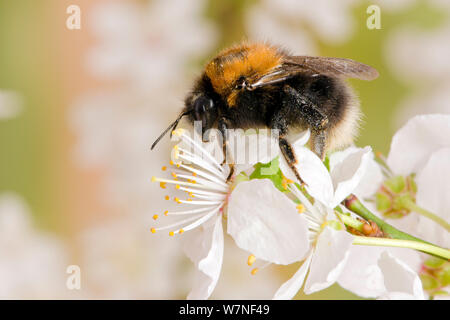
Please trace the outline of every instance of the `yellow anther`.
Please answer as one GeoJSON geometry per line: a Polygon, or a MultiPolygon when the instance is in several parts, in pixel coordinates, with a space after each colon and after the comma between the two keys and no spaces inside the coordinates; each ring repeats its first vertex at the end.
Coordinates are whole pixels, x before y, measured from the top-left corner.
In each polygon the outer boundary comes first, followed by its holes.
{"type": "Polygon", "coordinates": [[[164,213],[165,216],[168,216],[168,212],[167,209],[164,213]]]}
{"type": "Polygon", "coordinates": [[[165,197],[165,200],[169,200],[170,198],[167,194],[165,197]]]}
{"type": "Polygon", "coordinates": [[[191,180],[191,183],[196,184],[196,181],[195,180],[191,180]]]}
{"type": "Polygon", "coordinates": [[[179,128],[177,129],[172,131],[172,135],[179,136],[179,137],[182,136],[185,130],[181,128],[179,128]]]}
{"type": "Polygon", "coordinates": [[[171,159],[169,163],[171,164],[169,165],[174,165],[174,163],[171,159]]]}
{"type": "Polygon", "coordinates": [[[174,232],[172,231],[170,231],[169,234],[169,236],[174,236],[174,232]]]}
{"type": "Polygon", "coordinates": [[[174,200],[175,202],[180,203],[181,203],[179,198],[177,197],[175,197],[174,200]]]}
{"type": "Polygon", "coordinates": [[[193,171],[192,176],[196,177],[194,176],[196,176],[198,175],[194,172],[193,171]]]}
{"type": "Polygon", "coordinates": [[[181,234],[185,231],[182,229],[180,229],[179,232],[181,234]]]}
{"type": "Polygon", "coordinates": [[[288,178],[283,175],[282,178],[282,183],[281,181],[283,189],[287,190],[288,184],[293,183],[294,181],[288,178]]]}
{"type": "Polygon", "coordinates": [[[255,263],[256,258],[253,254],[249,256],[247,262],[247,263],[249,266],[253,265],[254,261],[255,263]]]}
{"type": "Polygon", "coordinates": [[[154,216],[153,214],[153,219],[156,220],[158,219],[158,215],[156,213],[154,216]]]}
{"type": "Polygon", "coordinates": [[[177,176],[175,172],[173,172],[170,174],[174,177],[172,178],[177,178],[177,176]]]}
{"type": "Polygon", "coordinates": [[[180,189],[180,185],[176,185],[175,187],[176,189],[180,189]]]}
{"type": "Polygon", "coordinates": [[[192,199],[188,198],[187,201],[192,201],[192,199]]]}
{"type": "Polygon", "coordinates": [[[176,166],[178,169],[180,167],[180,163],[177,163],[176,166]]]}
{"type": "Polygon", "coordinates": [[[191,192],[189,192],[188,195],[193,198],[195,197],[193,193],[191,192]]]}
{"type": "Polygon", "coordinates": [[[179,148],[178,145],[176,145],[172,148],[176,151],[178,151],[179,148]]]}
{"type": "Polygon", "coordinates": [[[300,215],[302,213],[305,212],[305,206],[304,208],[303,204],[298,204],[296,207],[297,210],[300,215]]]}
{"type": "Polygon", "coordinates": [[[164,165],[161,169],[162,171],[166,171],[167,169],[166,165],[165,167],[164,165]]]}
{"type": "Polygon", "coordinates": [[[154,228],[152,228],[150,229],[151,233],[156,233],[156,229],[154,228]]]}
{"type": "Polygon", "coordinates": [[[154,176],[153,175],[151,181],[153,182],[157,181],[157,178],[154,176]]]}
{"type": "Polygon", "coordinates": [[[251,275],[255,275],[259,270],[258,268],[255,268],[251,270],[251,275]]]}
{"type": "Polygon", "coordinates": [[[160,187],[163,189],[167,188],[166,187],[166,183],[164,182],[160,182],[160,187]]]}

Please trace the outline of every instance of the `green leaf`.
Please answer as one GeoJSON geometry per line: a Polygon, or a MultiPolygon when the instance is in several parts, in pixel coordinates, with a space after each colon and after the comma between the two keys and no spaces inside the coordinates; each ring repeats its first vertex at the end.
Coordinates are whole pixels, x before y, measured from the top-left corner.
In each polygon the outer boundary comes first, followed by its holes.
{"type": "Polygon", "coordinates": [[[279,167],[279,161],[278,157],[277,157],[270,162],[265,164],[261,163],[258,163],[254,166],[255,168],[254,172],[250,175],[250,179],[259,179],[268,178],[273,175],[279,175],[280,172],[279,167]]]}
{"type": "Polygon", "coordinates": [[[261,163],[256,163],[254,172],[249,176],[250,180],[257,179],[267,179],[271,180],[276,188],[282,192],[286,192],[283,186],[283,176],[279,167],[279,162],[278,157],[269,162],[265,164],[261,163]]]}

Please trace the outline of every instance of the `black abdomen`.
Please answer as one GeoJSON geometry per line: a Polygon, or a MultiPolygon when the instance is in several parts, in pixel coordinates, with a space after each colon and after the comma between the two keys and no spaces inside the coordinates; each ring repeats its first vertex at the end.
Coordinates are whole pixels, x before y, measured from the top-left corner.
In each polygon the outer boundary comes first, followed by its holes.
{"type": "MultiPolygon", "coordinates": [[[[319,108],[328,118],[331,127],[338,123],[344,117],[345,107],[348,103],[349,97],[345,83],[342,80],[321,75],[314,76],[306,75],[298,75],[298,76],[278,84],[257,89],[253,91],[244,91],[240,93],[236,101],[236,106],[229,108],[225,108],[226,116],[233,120],[235,126],[243,129],[264,126],[269,127],[276,112],[283,107],[283,97],[284,93],[283,88],[286,84],[293,88],[319,108]]],[[[292,106],[286,116],[286,125],[299,126],[306,126],[303,115],[298,107],[292,106]]]]}

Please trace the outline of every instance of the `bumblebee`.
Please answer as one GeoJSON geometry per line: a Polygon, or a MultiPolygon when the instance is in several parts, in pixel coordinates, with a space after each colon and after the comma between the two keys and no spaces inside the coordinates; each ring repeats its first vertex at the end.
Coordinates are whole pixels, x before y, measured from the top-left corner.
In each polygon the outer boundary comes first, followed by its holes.
{"type": "Polygon", "coordinates": [[[343,147],[351,143],[356,135],[361,114],[358,101],[353,91],[346,82],[344,78],[354,78],[364,80],[372,80],[378,77],[378,72],[372,67],[349,59],[325,57],[299,56],[291,55],[282,48],[265,43],[244,43],[222,51],[206,65],[205,70],[196,82],[185,100],[185,105],[179,116],[161,135],[152,145],[152,149],[167,132],[176,128],[182,117],[187,116],[190,122],[202,121],[202,133],[211,128],[218,128],[224,138],[223,148],[225,153],[227,146],[227,129],[242,128],[266,128],[279,130],[279,144],[281,152],[298,179],[303,181],[295,168],[296,156],[287,138],[289,133],[308,128],[311,130],[310,148],[323,160],[327,151],[343,147]]]}

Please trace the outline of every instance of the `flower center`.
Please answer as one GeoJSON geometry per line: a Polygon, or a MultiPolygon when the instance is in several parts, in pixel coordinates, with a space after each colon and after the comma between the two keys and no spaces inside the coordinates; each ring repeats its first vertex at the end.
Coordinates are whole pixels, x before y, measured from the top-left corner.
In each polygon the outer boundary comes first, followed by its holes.
{"type": "MultiPolygon", "coordinates": [[[[152,233],[162,230],[170,230],[168,235],[173,236],[188,231],[200,226],[211,218],[223,212],[223,208],[226,203],[232,188],[226,182],[226,173],[220,165],[205,149],[202,144],[191,139],[181,128],[172,133],[181,139],[184,145],[178,144],[173,148],[172,159],[170,162],[171,167],[163,166],[162,171],[170,174],[171,178],[166,178],[152,177],[152,182],[159,182],[161,189],[166,189],[168,184],[174,186],[174,196],[165,195],[165,200],[173,199],[177,204],[186,206],[186,210],[165,210],[163,216],[181,217],[185,218],[174,223],[157,228],[153,227],[150,229],[152,233]],[[183,194],[187,194],[188,198],[184,198],[183,194]],[[193,152],[187,150],[190,146],[193,152]]],[[[155,214],[152,219],[158,220],[161,215],[155,214]]]]}

